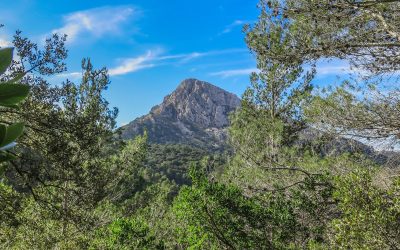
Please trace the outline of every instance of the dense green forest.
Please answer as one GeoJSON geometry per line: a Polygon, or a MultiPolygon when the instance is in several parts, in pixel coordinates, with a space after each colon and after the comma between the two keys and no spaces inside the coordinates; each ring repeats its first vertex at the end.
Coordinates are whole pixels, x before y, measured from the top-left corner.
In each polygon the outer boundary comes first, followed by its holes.
{"type": "Polygon", "coordinates": [[[355,135],[368,141],[377,138],[400,139],[400,91],[397,84],[400,65],[400,2],[392,0],[261,0],[259,4],[260,15],[256,24],[244,26],[247,46],[256,59],[258,71],[252,74],[240,108],[230,116],[229,151],[216,153],[183,145],[150,145],[146,133],[132,140],[121,140],[115,122],[119,110],[110,107],[102,95],[110,83],[107,68],[96,69],[89,58],[82,61],[82,77],[78,83],[68,80],[55,86],[48,83],[46,77],[66,71],[66,36],[52,35],[41,48],[18,31],[14,36],[12,49],[0,49],[0,103],[1,107],[0,144],[0,249],[400,249],[400,167],[381,164],[360,151],[331,152],[332,148],[324,146],[339,136],[355,135]],[[358,75],[336,87],[319,88],[312,85],[318,69],[315,62],[335,58],[348,60],[358,75]],[[301,133],[310,128],[322,130],[322,135],[308,140],[300,140],[301,133]],[[383,82],[388,82],[395,87],[384,89],[383,82]]]}

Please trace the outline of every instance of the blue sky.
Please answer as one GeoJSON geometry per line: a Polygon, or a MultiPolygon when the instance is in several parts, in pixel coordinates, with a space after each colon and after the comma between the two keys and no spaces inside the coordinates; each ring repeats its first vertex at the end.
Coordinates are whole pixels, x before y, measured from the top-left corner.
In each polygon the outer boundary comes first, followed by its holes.
{"type": "MultiPolygon", "coordinates": [[[[53,32],[64,33],[68,35],[67,47],[69,51],[68,63],[68,72],[55,76],[50,80],[56,84],[68,78],[75,81],[79,80],[81,58],[90,57],[95,67],[108,67],[111,78],[111,84],[105,95],[111,106],[119,107],[118,125],[122,125],[149,111],[151,107],[161,102],[164,96],[172,92],[184,78],[196,78],[210,82],[240,96],[249,83],[249,73],[255,69],[255,60],[248,50],[244,41],[244,35],[241,30],[244,23],[252,23],[257,19],[258,11],[256,7],[258,0],[204,0],[200,1],[174,0],[167,1],[157,0],[106,1],[102,0],[91,1],[59,0],[55,1],[15,0],[2,0],[2,7],[0,11],[0,22],[6,26],[0,30],[0,47],[7,46],[12,38],[12,34],[18,29],[22,30],[24,35],[39,43],[53,32]]],[[[335,76],[348,68],[341,62],[331,62],[320,65],[316,83],[322,86],[337,81],[335,76]]]]}

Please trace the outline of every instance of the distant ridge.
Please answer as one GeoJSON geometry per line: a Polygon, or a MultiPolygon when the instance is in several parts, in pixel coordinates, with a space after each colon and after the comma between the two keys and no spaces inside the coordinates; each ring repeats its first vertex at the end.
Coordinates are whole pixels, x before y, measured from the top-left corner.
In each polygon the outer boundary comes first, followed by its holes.
{"type": "Polygon", "coordinates": [[[121,128],[123,139],[129,139],[141,134],[147,129],[150,143],[169,144],[186,144],[212,150],[222,150],[226,145],[226,129],[229,124],[228,115],[240,105],[240,100],[237,96],[207,82],[194,79],[186,79],[180,83],[176,90],[169,95],[165,97],[162,103],[152,108],[150,113],[134,120],[121,128]]]}

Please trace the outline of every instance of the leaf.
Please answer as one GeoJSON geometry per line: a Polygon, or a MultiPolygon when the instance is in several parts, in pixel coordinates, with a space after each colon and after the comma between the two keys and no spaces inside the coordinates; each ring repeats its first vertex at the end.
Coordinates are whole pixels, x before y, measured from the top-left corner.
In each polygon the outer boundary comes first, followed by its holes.
{"type": "MultiPolygon", "coordinates": [[[[16,158],[15,156],[9,153],[5,152],[0,152],[0,163],[7,161],[8,161],[12,160],[16,158]]],[[[0,176],[4,173],[6,166],[0,166],[0,176]]]]}
{"type": "Polygon", "coordinates": [[[13,48],[3,48],[5,49],[0,49],[0,74],[3,74],[7,69],[10,65],[12,61],[13,53],[13,48]]]}
{"type": "Polygon", "coordinates": [[[7,128],[6,125],[2,124],[0,124],[0,142],[2,142],[6,136],[6,132],[7,128]]]}
{"type": "Polygon", "coordinates": [[[11,107],[13,107],[25,99],[29,93],[30,86],[22,84],[17,84],[3,83],[5,84],[0,84],[0,106],[11,107]]]}
{"type": "Polygon", "coordinates": [[[4,83],[5,84],[12,84],[20,81],[26,74],[27,73],[21,73],[19,74],[14,78],[4,83]]]}
{"type": "Polygon", "coordinates": [[[0,143],[0,147],[6,146],[7,145],[13,142],[21,135],[22,135],[24,128],[24,123],[16,123],[11,125],[6,128],[6,132],[5,136],[1,142],[0,143]]]}

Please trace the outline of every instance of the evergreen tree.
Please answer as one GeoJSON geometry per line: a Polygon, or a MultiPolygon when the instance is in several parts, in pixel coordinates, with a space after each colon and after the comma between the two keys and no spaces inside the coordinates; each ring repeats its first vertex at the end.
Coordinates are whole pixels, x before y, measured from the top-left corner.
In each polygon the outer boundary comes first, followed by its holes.
{"type": "MultiPolygon", "coordinates": [[[[258,72],[251,75],[251,86],[245,92],[240,109],[231,116],[230,139],[236,154],[235,160],[231,166],[231,172],[235,173],[240,172],[244,175],[253,175],[255,178],[253,182],[241,185],[250,186],[254,185],[258,188],[271,188],[275,174],[281,175],[281,172],[310,175],[307,171],[296,167],[296,154],[293,147],[299,132],[305,128],[302,107],[310,99],[312,88],[311,82],[315,72],[313,66],[309,72],[303,72],[302,61],[281,62],[269,57],[265,51],[273,51],[277,53],[285,54],[291,47],[290,32],[291,25],[281,18],[275,17],[273,12],[264,6],[261,10],[260,20],[252,27],[247,27],[246,40],[249,48],[256,57],[258,72]],[[268,180],[263,177],[267,177],[272,179],[268,180]]],[[[241,179],[234,175],[234,183],[241,179]]]]}

